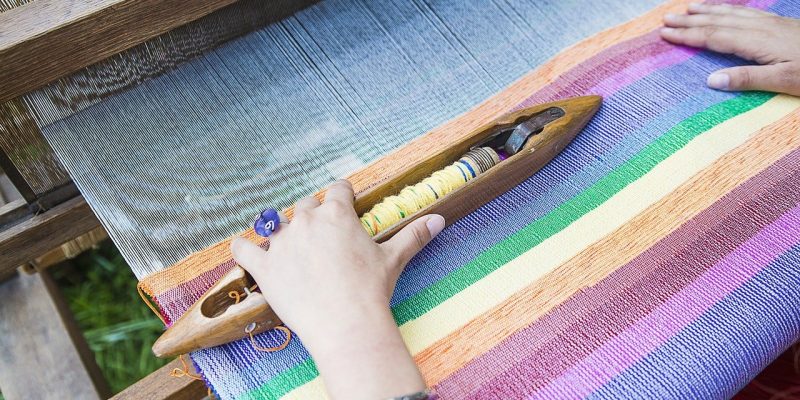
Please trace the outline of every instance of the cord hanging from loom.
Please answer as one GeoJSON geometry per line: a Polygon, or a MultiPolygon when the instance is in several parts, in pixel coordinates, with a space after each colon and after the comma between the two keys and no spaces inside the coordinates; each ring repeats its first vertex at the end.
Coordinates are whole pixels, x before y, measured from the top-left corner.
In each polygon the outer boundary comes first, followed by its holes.
{"type": "MultiPolygon", "coordinates": [[[[183,355],[179,355],[179,359],[182,364],[182,368],[175,368],[168,374],[172,377],[176,378],[185,377],[205,383],[205,382],[201,376],[193,374],[189,371],[189,367],[183,355]]],[[[212,400],[216,398],[213,393],[210,387],[207,386],[207,397],[212,400]]]]}
{"type": "Polygon", "coordinates": [[[500,157],[494,149],[487,147],[479,147],[471,150],[457,161],[441,170],[437,171],[417,184],[405,187],[396,195],[387,197],[377,204],[360,218],[362,225],[369,234],[374,236],[408,216],[424,208],[485,172],[500,161],[500,157]]]}
{"type": "MultiPolygon", "coordinates": [[[[264,347],[257,344],[254,338],[253,332],[256,327],[256,323],[250,323],[245,329],[245,333],[248,334],[251,345],[255,350],[263,352],[273,352],[281,350],[287,347],[292,337],[291,331],[286,326],[277,326],[273,329],[283,332],[286,336],[285,341],[280,345],[273,347],[264,347]]],[[[234,300],[234,304],[238,304],[242,298],[249,295],[259,287],[255,284],[248,288],[246,286],[241,293],[236,290],[229,291],[228,296],[234,300]]]]}

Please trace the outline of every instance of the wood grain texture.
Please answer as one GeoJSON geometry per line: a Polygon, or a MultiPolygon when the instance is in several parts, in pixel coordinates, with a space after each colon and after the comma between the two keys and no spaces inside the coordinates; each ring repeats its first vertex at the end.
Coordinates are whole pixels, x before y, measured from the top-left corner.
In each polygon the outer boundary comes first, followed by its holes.
{"type": "Polygon", "coordinates": [[[24,199],[19,199],[3,204],[0,208],[0,229],[7,226],[11,226],[18,221],[24,219],[29,214],[27,204],[24,199]]]}
{"type": "MultiPolygon", "coordinates": [[[[14,99],[0,104],[0,164],[16,187],[29,202],[33,202],[38,195],[69,182],[70,178],[54,154],[51,148],[44,138],[28,106],[21,99],[14,99]]],[[[0,57],[0,71],[4,66],[5,59],[0,57]]],[[[1,82],[0,87],[6,87],[1,82]]]]}
{"type": "Polygon", "coordinates": [[[0,284],[0,296],[3,300],[0,304],[0,365],[0,386],[6,399],[60,399],[64,398],[97,399],[108,398],[110,392],[81,333],[78,329],[62,296],[49,275],[44,273],[30,275],[22,274],[0,284]]]}
{"type": "Polygon", "coordinates": [[[0,104],[5,102],[172,29],[197,19],[236,1],[234,0],[193,0],[189,1],[169,0],[38,0],[0,14],[0,104]]]}
{"type": "MultiPolygon", "coordinates": [[[[195,400],[204,398],[207,394],[207,389],[203,382],[187,377],[176,377],[170,376],[170,372],[175,368],[182,369],[183,367],[179,359],[176,359],[154,372],[112,397],[113,400],[195,400]]],[[[190,362],[190,373],[195,376],[196,372],[190,362]]]]}
{"type": "Polygon", "coordinates": [[[1,232],[0,233],[0,275],[42,255],[68,241],[100,226],[99,222],[85,201],[82,197],[76,197],[42,214],[34,216],[1,232]]]}
{"type": "Polygon", "coordinates": [[[98,227],[88,232],[73,239],[49,251],[43,255],[35,258],[30,264],[38,271],[41,271],[70,259],[77,257],[80,254],[90,249],[97,247],[100,242],[108,239],[108,235],[104,228],[98,227]]]}

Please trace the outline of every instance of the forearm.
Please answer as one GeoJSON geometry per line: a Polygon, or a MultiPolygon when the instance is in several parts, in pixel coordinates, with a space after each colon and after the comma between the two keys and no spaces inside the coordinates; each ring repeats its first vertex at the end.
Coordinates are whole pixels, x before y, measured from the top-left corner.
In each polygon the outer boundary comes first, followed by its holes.
{"type": "Polygon", "coordinates": [[[325,383],[328,393],[335,399],[373,400],[397,397],[424,390],[425,384],[412,357],[408,351],[388,307],[376,306],[363,306],[356,310],[350,310],[353,317],[337,321],[328,329],[321,327],[317,330],[323,333],[303,339],[311,354],[325,383]]]}

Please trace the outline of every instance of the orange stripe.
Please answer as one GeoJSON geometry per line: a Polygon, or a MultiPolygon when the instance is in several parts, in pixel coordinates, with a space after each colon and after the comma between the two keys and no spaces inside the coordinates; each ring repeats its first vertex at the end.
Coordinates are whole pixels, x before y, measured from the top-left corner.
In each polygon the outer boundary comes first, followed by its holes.
{"type": "Polygon", "coordinates": [[[609,274],[630,261],[736,187],[800,146],[800,110],[796,110],[780,120],[762,129],[746,143],[717,160],[713,164],[610,235],[594,244],[529,286],[416,355],[415,359],[430,386],[437,384],[476,357],[488,351],[495,345],[519,330],[528,326],[583,288],[595,285],[609,274]]]}
{"type": "MultiPolygon", "coordinates": [[[[665,13],[683,11],[690,0],[673,0],[655,8],[640,17],[602,32],[584,40],[562,51],[546,63],[526,75],[503,91],[495,95],[466,113],[436,128],[399,149],[379,159],[348,177],[357,193],[403,172],[398,165],[415,165],[425,156],[442,149],[466,133],[488,123],[555,80],[561,75],[589,59],[598,53],[617,44],[648,33],[662,25],[662,18],[665,13]]],[[[149,275],[142,279],[142,285],[148,293],[159,295],[214,268],[231,259],[229,247],[231,237],[203,250],[192,254],[166,269],[149,275]]],[[[255,242],[263,241],[251,228],[239,235],[255,242]]],[[[291,219],[292,207],[284,211],[291,219]]],[[[319,192],[315,196],[321,200],[325,192],[319,192]]]]}

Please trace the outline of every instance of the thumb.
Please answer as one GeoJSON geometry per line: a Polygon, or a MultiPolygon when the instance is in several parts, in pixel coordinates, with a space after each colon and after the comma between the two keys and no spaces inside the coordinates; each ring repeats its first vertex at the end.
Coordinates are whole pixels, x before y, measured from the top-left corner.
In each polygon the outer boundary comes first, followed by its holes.
{"type": "Polygon", "coordinates": [[[800,93],[800,80],[796,79],[792,79],[792,66],[788,63],[779,63],[781,64],[754,66],[743,66],[723,69],[713,73],[708,77],[707,82],[708,86],[715,89],[730,91],[762,90],[767,91],[794,94],[800,93]]]}
{"type": "Polygon", "coordinates": [[[398,232],[389,240],[382,245],[400,260],[403,267],[415,255],[431,241],[445,226],[445,219],[440,215],[434,214],[421,217],[406,226],[398,232]]]}
{"type": "Polygon", "coordinates": [[[243,267],[256,281],[260,285],[264,278],[267,252],[257,245],[250,241],[240,237],[236,237],[231,242],[230,248],[233,256],[237,263],[243,267]]]}

